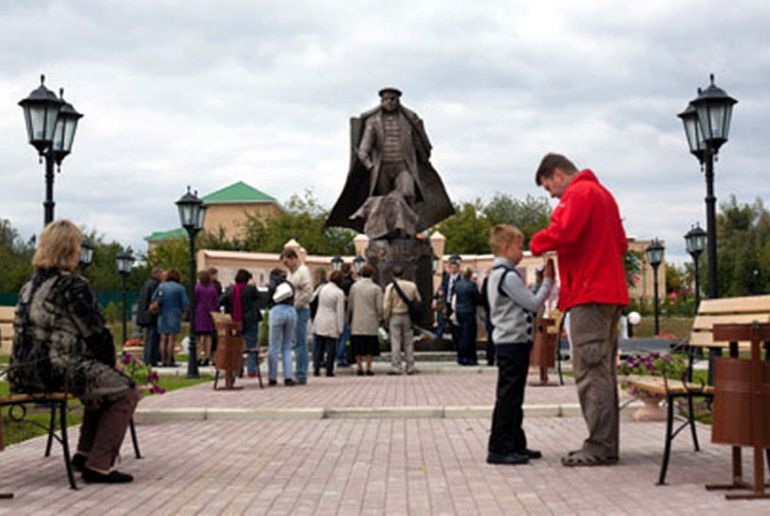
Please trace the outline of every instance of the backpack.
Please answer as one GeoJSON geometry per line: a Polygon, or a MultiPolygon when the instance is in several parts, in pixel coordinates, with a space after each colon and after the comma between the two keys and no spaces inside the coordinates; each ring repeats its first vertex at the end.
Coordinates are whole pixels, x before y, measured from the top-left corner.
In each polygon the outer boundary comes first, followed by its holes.
{"type": "Polygon", "coordinates": [[[392,284],[399,297],[407,306],[410,319],[413,325],[421,324],[424,318],[424,308],[422,303],[415,300],[410,300],[405,294],[395,280],[394,280],[392,284]]]}

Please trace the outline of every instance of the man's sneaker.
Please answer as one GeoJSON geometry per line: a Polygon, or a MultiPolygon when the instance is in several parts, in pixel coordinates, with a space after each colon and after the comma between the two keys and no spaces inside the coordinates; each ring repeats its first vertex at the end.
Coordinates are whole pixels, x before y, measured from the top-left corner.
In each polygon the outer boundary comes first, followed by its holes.
{"type": "Polygon", "coordinates": [[[272,380],[271,378],[268,383],[269,386],[276,386],[277,384],[277,380],[272,380]]]}
{"type": "Polygon", "coordinates": [[[487,464],[504,465],[518,465],[527,464],[529,461],[529,456],[517,453],[512,453],[504,455],[497,454],[493,453],[489,453],[487,457],[487,464]]]}
{"type": "Polygon", "coordinates": [[[133,476],[128,474],[122,473],[116,470],[114,470],[107,474],[100,473],[84,467],[82,475],[83,480],[88,483],[128,483],[133,481],[133,476]]]}
{"type": "Polygon", "coordinates": [[[296,382],[297,385],[306,385],[307,383],[307,379],[305,378],[299,378],[301,379],[297,379],[296,382]]]}
{"type": "Polygon", "coordinates": [[[285,386],[294,386],[295,384],[294,380],[290,379],[286,379],[284,382],[285,386]]]}

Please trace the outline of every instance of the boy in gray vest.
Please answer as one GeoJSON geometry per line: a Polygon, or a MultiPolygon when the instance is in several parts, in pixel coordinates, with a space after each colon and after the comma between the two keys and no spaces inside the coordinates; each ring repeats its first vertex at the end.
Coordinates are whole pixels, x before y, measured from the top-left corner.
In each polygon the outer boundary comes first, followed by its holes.
{"type": "Polygon", "coordinates": [[[529,356],[533,341],[533,320],[537,311],[542,307],[553,285],[554,265],[550,258],[546,263],[543,281],[535,293],[531,292],[515,269],[522,257],[523,234],[515,227],[508,225],[497,225],[490,232],[489,245],[495,257],[493,269],[488,279],[486,296],[489,304],[493,336],[498,362],[498,378],[487,460],[488,464],[505,464],[510,465],[525,464],[531,459],[539,459],[542,453],[528,448],[525,434],[522,427],[524,394],[529,366],[529,356]]]}

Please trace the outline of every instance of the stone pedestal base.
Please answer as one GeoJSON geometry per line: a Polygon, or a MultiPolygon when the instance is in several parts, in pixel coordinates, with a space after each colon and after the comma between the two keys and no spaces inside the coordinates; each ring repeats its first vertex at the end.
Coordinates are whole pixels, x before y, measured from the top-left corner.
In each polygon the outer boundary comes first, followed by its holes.
{"type": "Polygon", "coordinates": [[[379,239],[370,241],[365,253],[366,261],[376,269],[374,281],[384,288],[393,280],[392,271],[395,265],[401,266],[404,272],[403,278],[416,283],[422,299],[426,316],[421,326],[427,329],[432,328],[433,315],[429,305],[432,298],[432,249],[429,241],[417,239],[395,239],[391,240],[379,239]]]}

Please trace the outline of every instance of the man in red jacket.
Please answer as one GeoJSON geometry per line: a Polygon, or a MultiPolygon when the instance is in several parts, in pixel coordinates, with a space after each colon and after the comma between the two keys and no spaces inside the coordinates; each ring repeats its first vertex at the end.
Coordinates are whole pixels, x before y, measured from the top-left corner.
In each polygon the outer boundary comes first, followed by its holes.
{"type": "Polygon", "coordinates": [[[535,256],[548,251],[557,251],[560,280],[559,310],[570,312],[570,327],[573,346],[573,367],[582,411],[590,432],[581,449],[571,452],[561,460],[564,466],[587,466],[616,464],[619,457],[619,423],[616,367],[618,324],[621,308],[629,303],[623,257],[627,243],[617,204],[610,192],[599,183],[593,172],[587,169],[579,172],[573,163],[563,155],[547,154],[542,160],[536,174],[536,183],[560,201],[553,212],[549,226],[532,237],[529,248],[535,256]]]}

